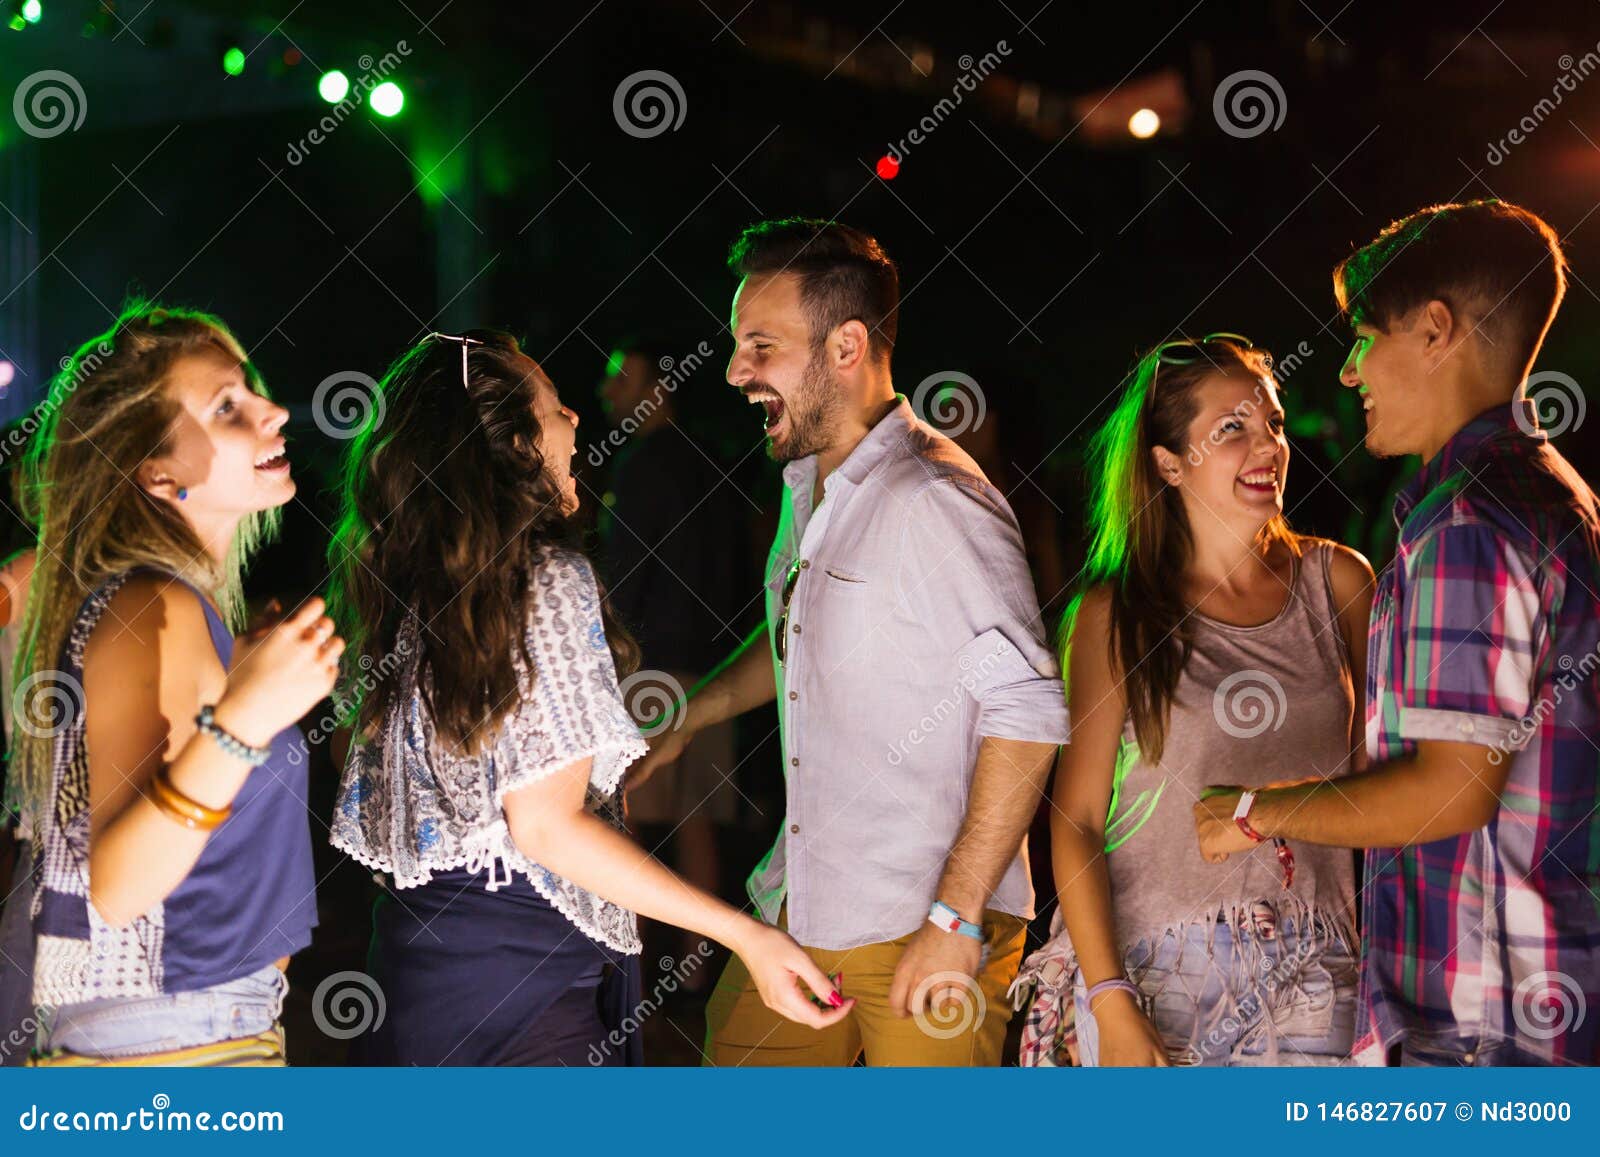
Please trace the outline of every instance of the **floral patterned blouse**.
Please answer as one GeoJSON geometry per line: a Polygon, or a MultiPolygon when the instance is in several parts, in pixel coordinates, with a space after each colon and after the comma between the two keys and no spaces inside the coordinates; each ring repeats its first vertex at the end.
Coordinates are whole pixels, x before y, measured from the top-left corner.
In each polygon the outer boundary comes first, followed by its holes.
{"type": "Polygon", "coordinates": [[[588,891],[528,859],[514,843],[503,809],[504,797],[588,756],[593,758],[586,806],[622,829],[619,785],[624,769],[647,749],[624,704],[600,614],[600,596],[590,562],[575,551],[546,548],[535,564],[526,629],[531,672],[516,648],[508,659],[516,668],[521,697],[487,750],[463,756],[438,739],[421,693],[420,625],[413,615],[402,626],[395,649],[403,658],[393,675],[410,693],[394,696],[374,738],[353,744],[343,775],[329,840],[362,863],[394,876],[394,886],[403,889],[427,883],[435,872],[461,867],[474,872],[489,869],[488,891],[505,886],[518,871],[577,928],[596,941],[628,954],[641,951],[634,913],[588,891]]]}

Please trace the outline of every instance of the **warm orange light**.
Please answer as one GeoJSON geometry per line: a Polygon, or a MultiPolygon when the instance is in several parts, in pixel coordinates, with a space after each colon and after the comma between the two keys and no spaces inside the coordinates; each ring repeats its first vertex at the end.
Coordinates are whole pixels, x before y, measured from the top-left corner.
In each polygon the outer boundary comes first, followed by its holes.
{"type": "Polygon", "coordinates": [[[1140,108],[1130,116],[1128,123],[1129,132],[1137,139],[1147,139],[1153,136],[1159,131],[1161,123],[1159,115],[1153,110],[1149,108],[1140,108]]]}

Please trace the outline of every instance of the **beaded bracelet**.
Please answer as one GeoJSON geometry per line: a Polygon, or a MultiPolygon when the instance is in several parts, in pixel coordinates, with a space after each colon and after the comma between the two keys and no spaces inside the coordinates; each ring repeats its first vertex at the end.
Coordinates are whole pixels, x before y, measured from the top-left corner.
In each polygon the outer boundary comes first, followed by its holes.
{"type": "Polygon", "coordinates": [[[197,727],[200,732],[208,735],[227,753],[243,760],[253,767],[264,763],[271,755],[271,746],[256,747],[246,744],[215,723],[213,705],[204,705],[195,719],[197,727]]]}

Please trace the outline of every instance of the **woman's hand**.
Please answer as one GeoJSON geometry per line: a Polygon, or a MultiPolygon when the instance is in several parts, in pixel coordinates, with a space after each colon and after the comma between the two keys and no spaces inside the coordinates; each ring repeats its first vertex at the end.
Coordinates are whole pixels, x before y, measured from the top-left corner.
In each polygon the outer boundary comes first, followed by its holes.
{"type": "Polygon", "coordinates": [[[1114,990],[1097,996],[1091,1015],[1095,1018],[1099,1044],[1098,1064],[1102,1067],[1169,1067],[1170,1062],[1165,1045],[1156,1027],[1144,1013],[1131,993],[1121,990],[1114,990]]]}
{"type": "Polygon", "coordinates": [[[279,731],[299,720],[333,689],[344,642],[335,632],[333,621],[323,614],[323,599],[314,597],[264,632],[241,640],[235,651],[226,689],[214,712],[218,725],[251,746],[266,746],[279,731]]]}
{"type": "Polygon", "coordinates": [[[793,1021],[819,1029],[836,1024],[849,1014],[855,1003],[853,998],[845,999],[835,989],[829,979],[798,944],[782,930],[750,920],[750,932],[735,948],[747,967],[766,1006],[793,1021]],[[802,984],[819,998],[827,1008],[818,1008],[801,991],[802,984]]]}

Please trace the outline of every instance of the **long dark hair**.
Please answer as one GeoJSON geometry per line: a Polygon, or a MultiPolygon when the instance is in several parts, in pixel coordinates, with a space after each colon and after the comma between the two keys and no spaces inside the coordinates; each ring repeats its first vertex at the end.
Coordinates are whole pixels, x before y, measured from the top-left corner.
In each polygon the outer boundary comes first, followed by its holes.
{"type": "MultiPolygon", "coordinates": [[[[439,737],[467,752],[481,751],[519,701],[513,649],[533,668],[524,640],[533,567],[548,548],[578,549],[558,485],[546,470],[534,408],[536,381],[515,339],[499,330],[469,330],[464,384],[462,342],[431,336],[405,352],[388,370],[343,463],[340,520],[329,548],[331,612],[346,640],[349,674],[389,671],[405,615],[415,613],[421,625],[422,693],[439,737]]],[[[394,680],[363,678],[341,697],[370,735],[394,697],[407,691],[394,680]]],[[[637,648],[601,599],[603,622],[620,674],[637,665],[637,648]]]]}
{"type": "MultiPolygon", "coordinates": [[[[1243,373],[1258,380],[1271,373],[1271,358],[1265,351],[1227,340],[1211,340],[1199,347],[1205,355],[1183,365],[1163,361],[1160,348],[1143,355],[1128,378],[1112,416],[1091,440],[1089,450],[1089,521],[1091,540],[1080,589],[1062,618],[1060,637],[1063,671],[1068,671],[1072,633],[1084,593],[1103,584],[1109,591],[1112,666],[1124,683],[1129,712],[1142,755],[1152,765],[1161,759],[1170,707],[1190,651],[1189,607],[1183,600],[1180,580],[1191,558],[1193,538],[1180,493],[1158,476],[1152,450],[1161,445],[1179,457],[1204,451],[1189,445],[1189,428],[1198,410],[1197,386],[1217,373],[1243,373]]],[[[1280,541],[1298,554],[1301,543],[1280,514],[1259,532],[1265,541],[1280,541]]]]}

